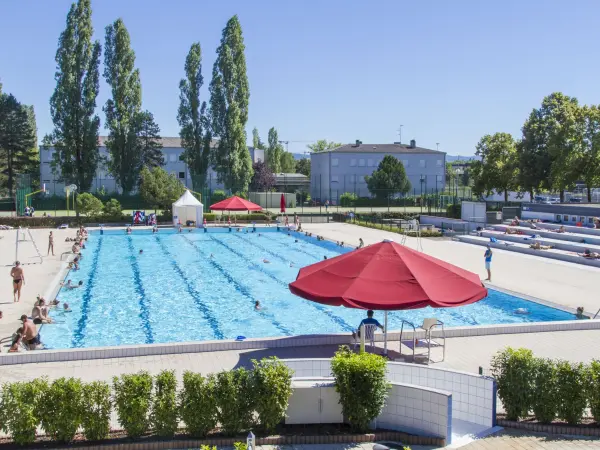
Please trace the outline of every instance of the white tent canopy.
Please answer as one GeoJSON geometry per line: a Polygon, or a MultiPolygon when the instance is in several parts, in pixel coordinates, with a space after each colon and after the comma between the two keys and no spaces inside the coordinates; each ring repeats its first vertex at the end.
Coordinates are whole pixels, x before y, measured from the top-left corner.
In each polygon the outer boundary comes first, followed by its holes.
{"type": "Polygon", "coordinates": [[[182,196],[175,202],[172,205],[173,224],[176,226],[180,223],[184,226],[187,221],[194,221],[196,227],[203,227],[203,205],[199,200],[195,198],[189,190],[186,190],[182,196]]]}

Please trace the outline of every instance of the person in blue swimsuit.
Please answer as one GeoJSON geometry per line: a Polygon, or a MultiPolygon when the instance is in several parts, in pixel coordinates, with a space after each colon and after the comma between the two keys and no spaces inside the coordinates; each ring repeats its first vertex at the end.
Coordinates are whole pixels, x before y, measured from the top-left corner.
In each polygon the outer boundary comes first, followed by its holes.
{"type": "Polygon", "coordinates": [[[487,271],[488,277],[485,281],[491,281],[491,267],[492,255],[492,251],[489,244],[487,246],[486,252],[484,253],[485,263],[485,267],[487,271]]]}

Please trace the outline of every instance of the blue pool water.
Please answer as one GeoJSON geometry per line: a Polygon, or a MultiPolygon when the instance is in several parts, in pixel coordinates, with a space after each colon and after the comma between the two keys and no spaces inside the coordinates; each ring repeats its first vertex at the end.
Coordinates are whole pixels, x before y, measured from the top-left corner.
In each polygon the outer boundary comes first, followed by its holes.
{"type": "MultiPolygon", "coordinates": [[[[177,234],[169,230],[162,230],[154,236],[148,231],[136,230],[129,236],[122,231],[107,231],[102,235],[96,232],[90,234],[79,271],[72,271],[67,276],[75,285],[80,280],[84,281],[82,288],[70,290],[62,288],[57,297],[69,304],[73,312],[53,311],[52,315],[57,323],[44,326],[41,332],[43,342],[50,348],[88,347],[227,339],[233,339],[240,335],[248,337],[261,337],[348,332],[355,328],[365,315],[364,311],[337,307],[329,307],[301,299],[290,293],[287,284],[295,280],[299,268],[350,250],[297,233],[288,234],[273,228],[255,233],[229,233],[225,230],[177,234]],[[258,299],[264,309],[256,311],[253,305],[258,299]]],[[[455,326],[569,320],[575,318],[572,314],[491,290],[487,299],[464,307],[433,310],[429,308],[389,313],[389,329],[400,329],[401,318],[420,324],[425,317],[437,317],[448,326],[455,326]],[[527,308],[529,315],[513,314],[519,308],[527,308]]],[[[376,311],[376,318],[383,322],[383,313],[376,311]]]]}

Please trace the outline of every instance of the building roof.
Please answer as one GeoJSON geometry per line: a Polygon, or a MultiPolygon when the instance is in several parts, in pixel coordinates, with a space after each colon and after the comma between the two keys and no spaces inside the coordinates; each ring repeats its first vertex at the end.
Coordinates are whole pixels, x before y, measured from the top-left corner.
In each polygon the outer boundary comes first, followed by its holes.
{"type": "Polygon", "coordinates": [[[329,152],[338,153],[394,153],[403,154],[401,153],[410,154],[444,154],[445,152],[419,147],[413,147],[403,144],[347,144],[336,148],[318,153],[325,153],[329,152]]]}
{"type": "MultiPolygon", "coordinates": [[[[161,141],[163,148],[182,148],[181,141],[181,137],[161,137],[160,141],[161,141]]],[[[99,146],[102,147],[106,146],[105,142],[108,138],[108,136],[99,136],[99,146]]],[[[211,143],[211,147],[216,147],[218,141],[214,139],[211,143]]]]}

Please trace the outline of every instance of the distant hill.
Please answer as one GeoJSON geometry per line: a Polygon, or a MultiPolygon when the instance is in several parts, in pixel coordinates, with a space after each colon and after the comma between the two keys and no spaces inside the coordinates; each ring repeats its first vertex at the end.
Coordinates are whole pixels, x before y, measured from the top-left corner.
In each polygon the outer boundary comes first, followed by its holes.
{"type": "Polygon", "coordinates": [[[456,156],[450,155],[446,155],[446,161],[448,162],[452,162],[460,160],[460,161],[479,160],[480,160],[480,157],[473,155],[468,156],[470,155],[465,156],[461,155],[456,156]]]}

